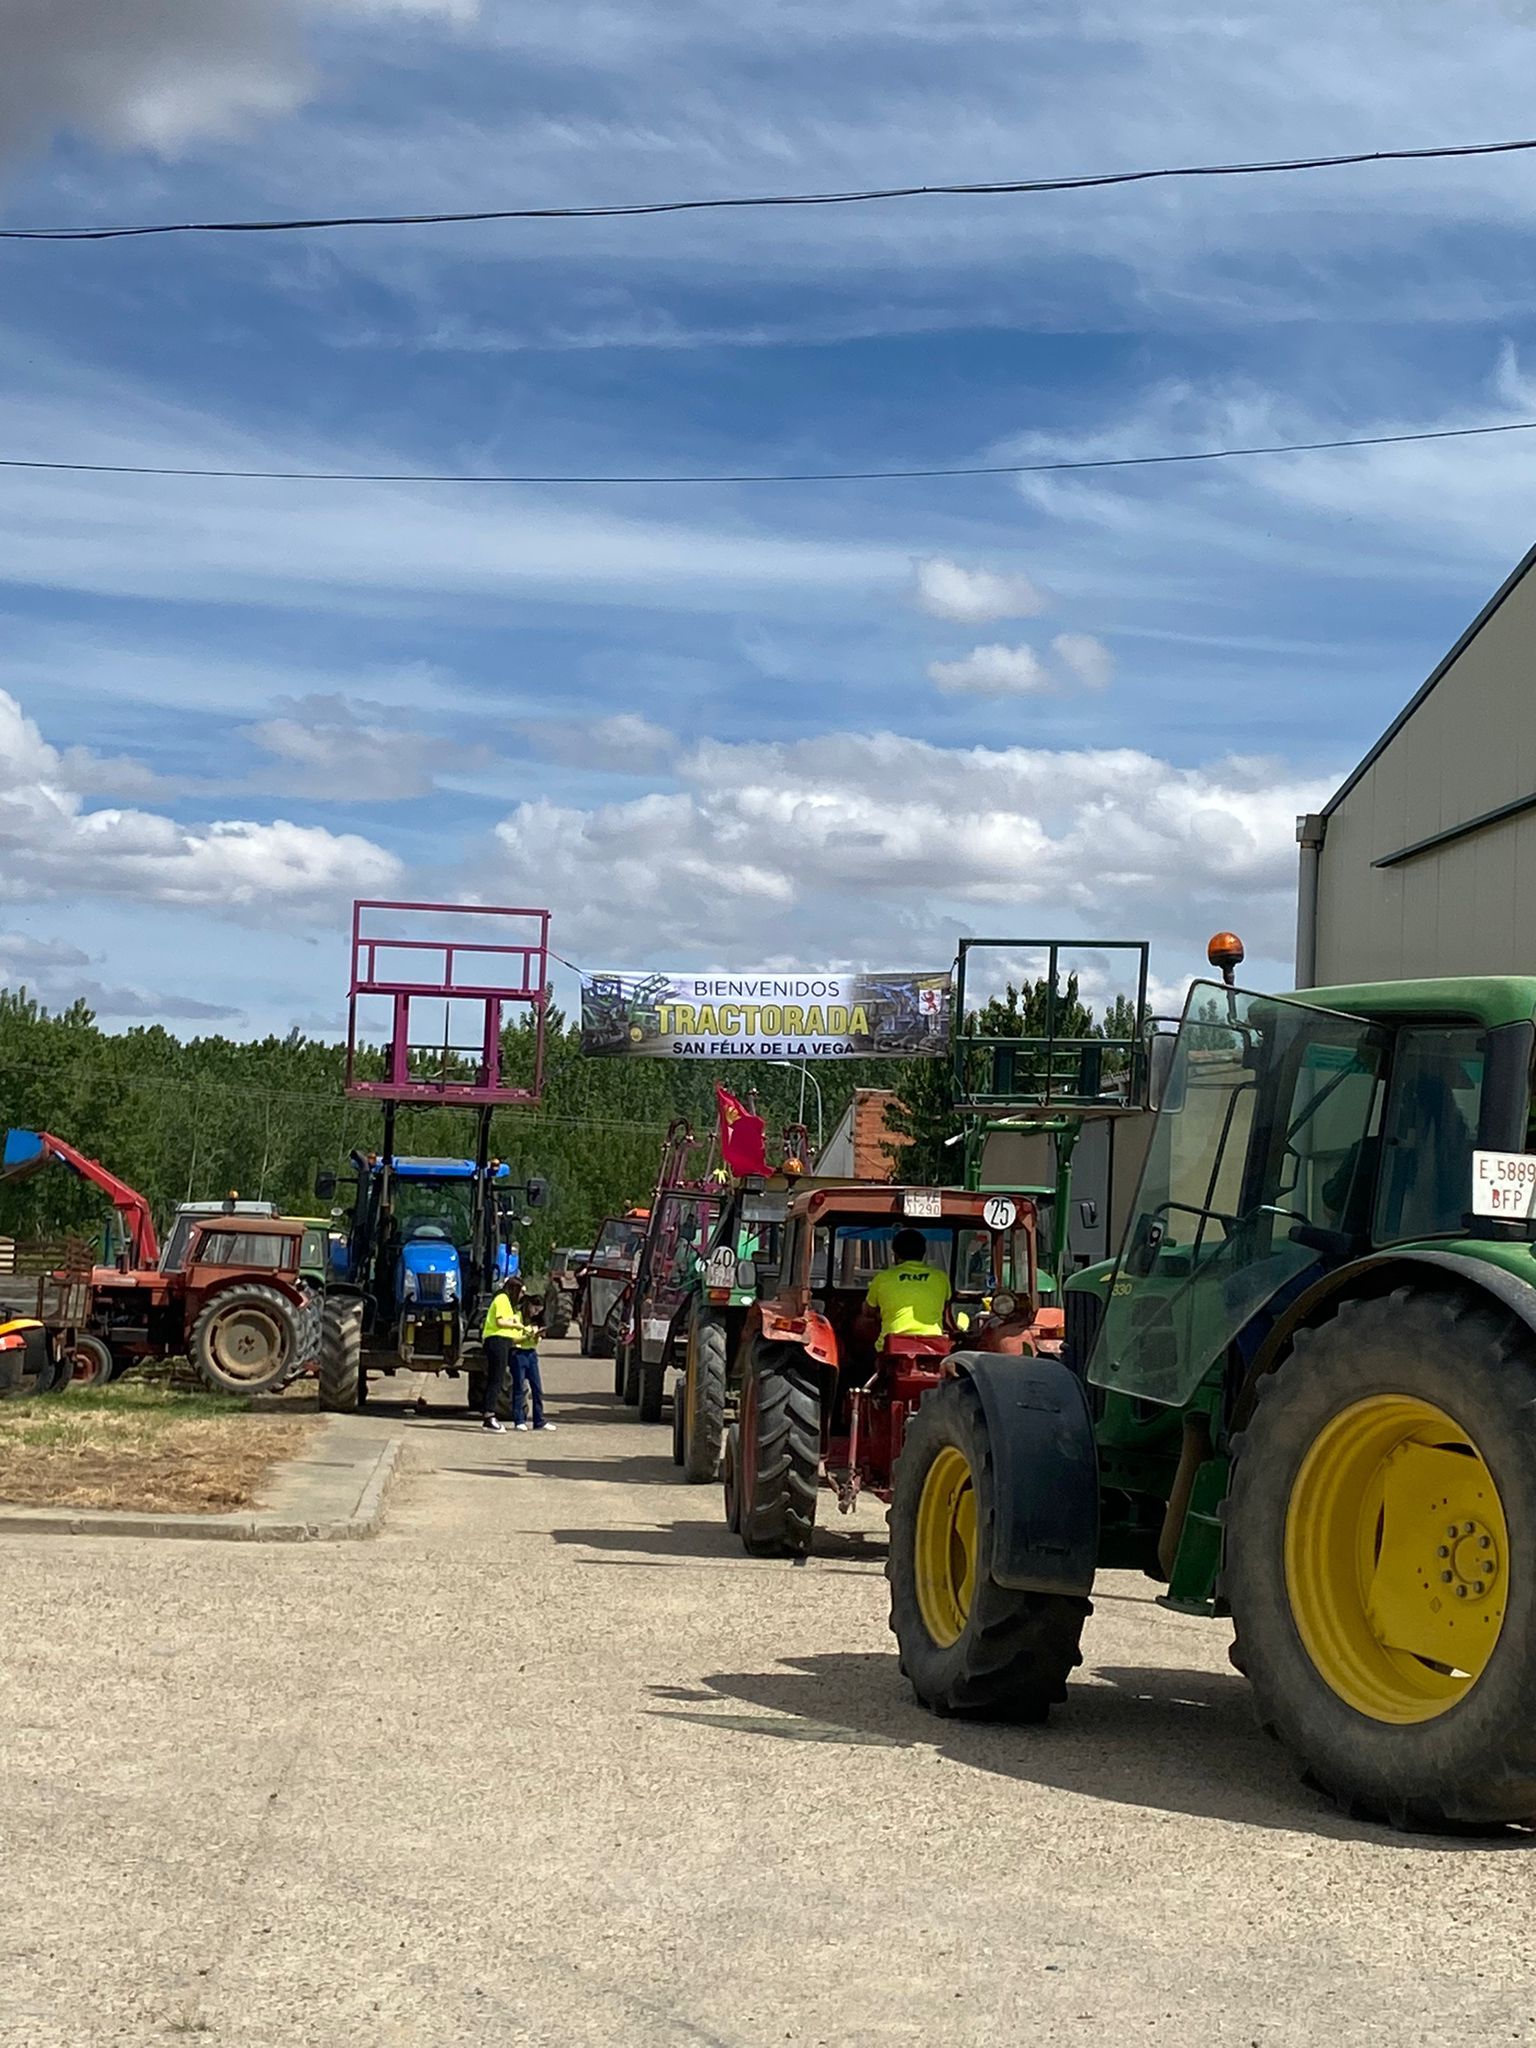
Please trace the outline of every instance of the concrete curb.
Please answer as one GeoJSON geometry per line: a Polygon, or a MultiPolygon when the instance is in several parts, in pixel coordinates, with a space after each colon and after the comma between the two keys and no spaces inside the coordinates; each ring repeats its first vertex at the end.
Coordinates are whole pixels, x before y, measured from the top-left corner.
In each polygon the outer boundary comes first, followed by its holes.
{"type": "Polygon", "coordinates": [[[376,1535],[383,1523],[387,1493],[396,1474],[403,1437],[391,1436],[366,1468],[366,1477],[353,1510],[344,1517],[306,1522],[260,1511],[218,1515],[164,1514],[65,1508],[0,1508],[0,1538],[11,1535],[121,1536],[274,1543],[338,1542],[363,1539],[376,1535]]]}

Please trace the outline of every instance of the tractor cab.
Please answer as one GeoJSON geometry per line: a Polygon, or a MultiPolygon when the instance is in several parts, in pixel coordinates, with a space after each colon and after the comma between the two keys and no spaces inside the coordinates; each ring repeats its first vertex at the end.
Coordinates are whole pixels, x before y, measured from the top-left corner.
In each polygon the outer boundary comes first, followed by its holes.
{"type": "Polygon", "coordinates": [[[748,1310],[740,1360],[738,1420],[727,1433],[724,1458],[726,1519],[753,1555],[803,1554],[810,1546],[821,1474],[843,1513],[852,1511],[863,1491],[888,1501],[897,1459],[918,1406],[946,1377],[953,1353],[1031,1356],[1059,1351],[1059,1315],[1039,1307],[1036,1213],[1026,1195],[866,1185],[801,1189],[787,1203],[776,1291],[748,1310]],[[888,1294],[885,1275],[901,1276],[907,1287],[888,1294]]]}
{"type": "Polygon", "coordinates": [[[364,1341],[407,1365],[457,1365],[479,1300],[512,1265],[511,1232],[515,1222],[507,1164],[493,1161],[481,1168],[472,1160],[354,1153],[357,1191],[348,1234],[347,1271],[364,1296],[364,1341]]]}
{"type": "Polygon", "coordinates": [[[1338,989],[1282,1000],[1200,982],[1192,990],[1166,1072],[1158,1122],[1087,1374],[1093,1384],[1158,1404],[1182,1406],[1218,1366],[1240,1384],[1268,1348],[1273,1331],[1328,1296],[1336,1276],[1356,1269],[1367,1276],[1480,1239],[1478,1254],[1503,1264],[1529,1235],[1527,1152],[1536,983],[1511,980],[1338,989]]]}
{"type": "MultiPolygon", "coordinates": [[[[839,1211],[839,1195],[862,1191],[826,1191],[825,1204],[806,1202],[802,1218],[791,1218],[783,1266],[785,1276],[800,1275],[780,1296],[780,1302],[823,1320],[835,1339],[840,1371],[851,1377],[874,1370],[883,1353],[943,1356],[985,1328],[1034,1320],[1038,1294],[1035,1211],[1027,1198],[991,1197],[996,1215],[1012,1207],[1010,1222],[1001,1230],[989,1228],[983,1216],[926,1215],[919,1225],[885,1212],[839,1211]],[[881,1314],[869,1305],[881,1274],[901,1264],[897,1240],[915,1230],[924,1242],[919,1264],[941,1273],[948,1286],[943,1330],[915,1338],[899,1330],[883,1335],[881,1314]]],[[[924,1190],[900,1191],[915,1209],[939,1211],[943,1198],[924,1190]]]]}
{"type": "Polygon", "coordinates": [[[583,1357],[614,1357],[618,1348],[622,1302],[632,1282],[649,1220],[649,1209],[634,1208],[622,1215],[605,1218],[580,1276],[576,1313],[580,1334],[580,1350],[583,1357]]]}

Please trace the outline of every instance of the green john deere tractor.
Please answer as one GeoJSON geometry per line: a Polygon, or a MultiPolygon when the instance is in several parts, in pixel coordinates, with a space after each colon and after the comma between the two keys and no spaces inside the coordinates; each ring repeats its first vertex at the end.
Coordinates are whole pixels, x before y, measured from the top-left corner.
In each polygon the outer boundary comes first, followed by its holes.
{"type": "Polygon", "coordinates": [[[1225,985],[1197,983],[1153,1083],[1159,1115],[1119,1259],[1068,1279],[1065,1359],[956,1358],[957,1376],[925,1401],[905,1441],[891,1511],[892,1626],[917,1696],[937,1712],[1038,1721],[1065,1695],[1098,1569],[1138,1569],[1164,1585],[1163,1603],[1183,1613],[1229,1616],[1260,1720],[1344,1809],[1410,1829],[1462,1828],[1536,1820],[1536,1138],[1533,1129],[1536,979],[1495,977],[1336,988],[1276,999],[1225,985]]]}

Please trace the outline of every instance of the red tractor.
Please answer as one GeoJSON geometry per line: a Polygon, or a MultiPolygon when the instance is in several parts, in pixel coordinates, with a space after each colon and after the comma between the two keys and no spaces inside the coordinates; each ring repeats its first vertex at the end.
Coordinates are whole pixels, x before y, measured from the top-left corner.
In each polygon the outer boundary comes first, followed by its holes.
{"type": "Polygon", "coordinates": [[[187,1245],[184,1264],[175,1271],[95,1269],[92,1327],[116,1360],[187,1356],[210,1389],[249,1396],[275,1391],[312,1362],[319,1348],[320,1311],[301,1270],[307,1226],[303,1219],[220,1214],[196,1225],[187,1245]]]}
{"type": "Polygon", "coordinates": [[[690,1285],[728,1189],[727,1177],[713,1167],[713,1148],[700,1143],[687,1119],[674,1119],[665,1135],[657,1183],[630,1285],[623,1296],[615,1372],[615,1389],[627,1405],[637,1407],[641,1422],[654,1423],[661,1419],[666,1374],[687,1303],[690,1285]]]}
{"type": "MultiPolygon", "coordinates": [[[[646,1231],[649,1211],[638,1208],[604,1219],[580,1277],[575,1313],[582,1357],[616,1357],[626,1296],[634,1277],[636,1262],[646,1231]]],[[[615,1393],[622,1392],[622,1365],[616,1370],[615,1393]]]]}
{"type": "Polygon", "coordinates": [[[803,1556],[811,1547],[820,1488],[827,1487],[847,1514],[865,1491],[889,1501],[894,1467],[909,1424],[925,1396],[940,1383],[952,1352],[1059,1353],[1062,1336],[1060,1310],[1039,1308],[1035,1205],[1025,1196],[865,1185],[801,1189],[788,1203],[775,1293],[750,1307],[736,1359],[738,1421],[727,1432],[724,1456],[725,1513],[749,1553],[760,1556],[803,1556]],[[922,1263],[943,1273],[950,1283],[944,1333],[883,1336],[866,1299],[875,1276],[894,1263],[897,1234],[916,1230],[923,1238],[922,1263]]]}

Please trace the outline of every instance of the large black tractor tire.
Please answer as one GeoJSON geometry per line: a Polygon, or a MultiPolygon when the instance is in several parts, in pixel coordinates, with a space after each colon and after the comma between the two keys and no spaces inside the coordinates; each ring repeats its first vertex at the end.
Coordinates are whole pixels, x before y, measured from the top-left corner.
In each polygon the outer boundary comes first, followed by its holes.
{"type": "Polygon", "coordinates": [[[671,1429],[672,1437],[672,1458],[674,1465],[681,1467],[684,1461],[684,1429],[685,1421],[683,1380],[679,1377],[674,1383],[671,1429]]]}
{"type": "Polygon", "coordinates": [[[189,1357],[205,1384],[212,1390],[250,1397],[272,1392],[286,1381],[302,1348],[305,1313],[275,1288],[257,1284],[242,1284],[219,1291],[207,1302],[193,1323],[188,1346],[189,1357]]]}
{"type": "Polygon", "coordinates": [[[584,1358],[590,1358],[596,1355],[593,1346],[594,1332],[584,1311],[577,1319],[579,1355],[584,1358]]]}
{"type": "Polygon", "coordinates": [[[638,1418],[642,1423],[656,1424],[661,1422],[665,1396],[666,1367],[664,1361],[653,1364],[643,1362],[639,1363],[638,1418]]]}
{"type": "MultiPolygon", "coordinates": [[[[483,1415],[487,1381],[487,1371],[483,1362],[469,1362],[468,1357],[465,1362],[466,1392],[466,1408],[475,1415],[483,1415]]],[[[497,1403],[497,1415],[500,1420],[510,1420],[512,1413],[512,1384],[510,1372],[504,1379],[497,1403]]],[[[477,1351],[472,1355],[475,1360],[483,1359],[483,1354],[477,1351]]]]}
{"type": "Polygon", "coordinates": [[[740,1452],[739,1426],[733,1423],[727,1428],[722,1448],[721,1469],[723,1493],[723,1506],[726,1523],[732,1533],[739,1534],[741,1527],[740,1452]]]}
{"type": "Polygon", "coordinates": [[[685,1372],[679,1379],[674,1397],[681,1415],[681,1463],[686,1481],[691,1484],[712,1483],[719,1473],[727,1400],[727,1355],[726,1330],[721,1322],[695,1309],[689,1320],[685,1372]]]}
{"type": "Polygon", "coordinates": [[[562,1288],[552,1285],[546,1289],[543,1300],[544,1308],[543,1328],[546,1335],[552,1339],[563,1338],[569,1333],[572,1320],[572,1304],[570,1295],[562,1288]]]}
{"type": "Polygon", "coordinates": [[[290,1368],[290,1377],[311,1369],[317,1370],[322,1340],[324,1297],[321,1288],[305,1285],[303,1289],[306,1299],[306,1306],[301,1320],[300,1343],[290,1368]]]}
{"type": "Polygon", "coordinates": [[[342,1413],[358,1411],[365,1399],[365,1377],[362,1361],[363,1304],[359,1299],[343,1298],[326,1302],[323,1309],[318,1374],[318,1407],[324,1412],[342,1413]]]}
{"type": "Polygon", "coordinates": [[[620,1303],[615,1301],[601,1327],[589,1319],[583,1323],[584,1342],[583,1355],[595,1358],[612,1358],[616,1355],[619,1323],[620,1303]]]}
{"type": "Polygon", "coordinates": [[[747,1364],[740,1421],[737,1489],[740,1505],[739,1531],[744,1548],[755,1557],[789,1557],[809,1554],[814,1533],[820,1466],[821,1400],[817,1370],[799,1346],[758,1342],[747,1364]]]}
{"type": "Polygon", "coordinates": [[[637,1343],[626,1345],[620,1342],[615,1351],[616,1369],[616,1379],[622,1400],[626,1406],[636,1407],[640,1402],[642,1370],[637,1343]]]}
{"type": "Polygon", "coordinates": [[[989,1567],[995,1551],[998,1508],[985,1414],[973,1384],[959,1378],[945,1383],[926,1396],[912,1421],[894,1473],[887,1575],[891,1589],[891,1628],[897,1638],[903,1670],[919,1700],[937,1714],[1022,1722],[1040,1722],[1065,1695],[1069,1675],[1081,1661],[1079,1640],[1092,1603],[1080,1596],[1016,1591],[997,1585],[989,1567]]]}
{"type": "Polygon", "coordinates": [[[1259,1721],[1293,1753],[1307,1776],[1348,1812],[1408,1830],[1457,1830],[1536,1820],[1536,1336],[1485,1298],[1407,1287],[1379,1299],[1346,1302],[1330,1320],[1298,1337],[1288,1358],[1260,1383],[1247,1428],[1234,1440],[1223,1587],[1237,1630],[1232,1660],[1251,1679],[1259,1721]]]}

